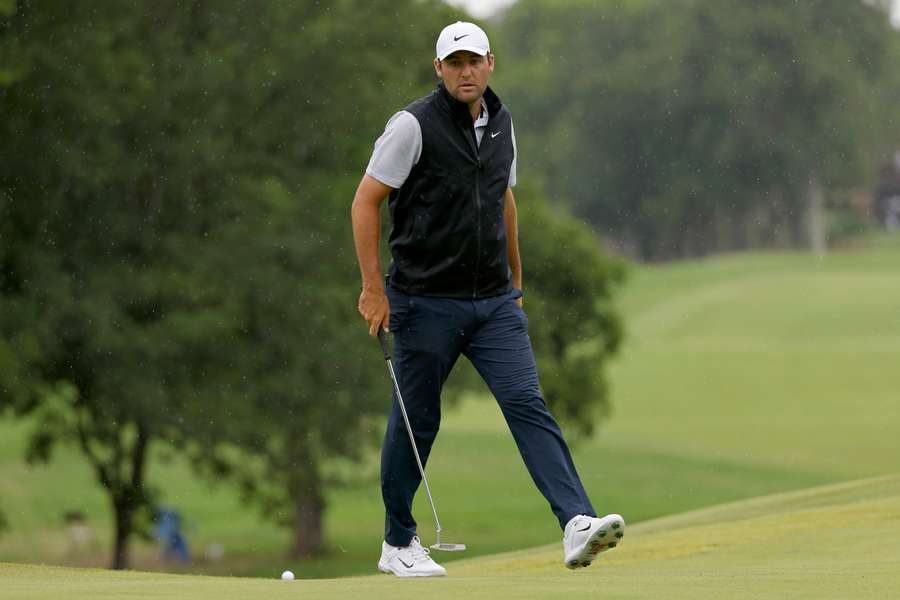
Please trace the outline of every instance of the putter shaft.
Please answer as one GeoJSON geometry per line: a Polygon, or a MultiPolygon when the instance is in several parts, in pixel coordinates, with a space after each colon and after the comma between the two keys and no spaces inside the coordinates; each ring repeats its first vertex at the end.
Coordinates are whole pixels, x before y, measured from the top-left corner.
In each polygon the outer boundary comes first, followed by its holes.
{"type": "Polygon", "coordinates": [[[428,500],[432,510],[436,526],[436,544],[440,545],[440,538],[441,528],[435,505],[430,490],[422,463],[416,445],[413,432],[408,417],[399,387],[391,359],[388,357],[386,360],[395,391],[408,434],[417,465],[421,475],[425,488],[428,500]]]}
{"type": "Polygon", "coordinates": [[[441,527],[436,508],[419,454],[412,429],[399,386],[385,334],[383,330],[379,329],[378,338],[382,348],[384,356],[398,401],[417,465],[424,484],[428,500],[434,517],[436,528],[436,543],[430,547],[435,549],[449,551],[462,551],[467,547],[463,544],[441,544],[441,527]]]}

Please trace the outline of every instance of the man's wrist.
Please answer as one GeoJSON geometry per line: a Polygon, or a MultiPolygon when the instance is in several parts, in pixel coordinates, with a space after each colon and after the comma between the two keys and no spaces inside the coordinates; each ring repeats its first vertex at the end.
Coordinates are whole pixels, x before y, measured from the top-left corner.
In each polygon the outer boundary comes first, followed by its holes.
{"type": "Polygon", "coordinates": [[[384,285],[379,279],[374,282],[364,282],[362,286],[362,291],[369,293],[383,294],[385,291],[384,285]]]}

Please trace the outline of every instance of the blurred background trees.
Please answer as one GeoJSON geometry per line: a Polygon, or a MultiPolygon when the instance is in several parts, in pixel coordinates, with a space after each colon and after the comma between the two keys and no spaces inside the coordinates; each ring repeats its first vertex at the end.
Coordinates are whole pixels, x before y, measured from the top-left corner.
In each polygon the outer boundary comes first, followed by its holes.
{"type": "Polygon", "coordinates": [[[878,167],[898,144],[898,120],[893,116],[900,96],[898,34],[889,24],[887,3],[827,0],[801,2],[680,0],[675,2],[600,0],[563,3],[537,0],[515,4],[500,24],[502,40],[498,77],[514,110],[523,146],[535,149],[522,157],[525,171],[540,173],[550,196],[585,219],[620,250],[639,259],[664,259],[751,248],[778,247],[825,249],[824,195],[871,184],[878,167]]]}
{"type": "MultiPolygon", "coordinates": [[[[349,201],[387,117],[434,86],[431,59],[436,35],[446,23],[466,16],[434,0],[379,2],[128,1],[84,3],[0,0],[0,413],[26,418],[33,426],[28,459],[50,460],[55,447],[79,448],[108,496],[115,523],[113,566],[128,566],[128,540],[151,523],[159,492],[147,485],[148,449],[161,444],[187,455],[200,472],[235,483],[244,497],[293,532],[290,552],[305,557],[323,549],[326,489],[339,482],[333,463],[359,460],[380,440],[390,390],[376,344],[368,338],[356,308],[359,281],[349,226],[349,201]]],[[[897,102],[900,97],[900,44],[883,2],[642,0],[522,0],[487,26],[498,58],[494,86],[513,111],[519,144],[521,231],[528,313],[547,399],[572,433],[589,434],[610,406],[605,370],[623,335],[612,301],[625,269],[602,245],[634,258],[658,260],[748,248],[791,247],[823,251],[852,191],[869,187],[898,142],[897,102]]],[[[465,371],[453,379],[453,392],[485,388],[465,371]]]]}

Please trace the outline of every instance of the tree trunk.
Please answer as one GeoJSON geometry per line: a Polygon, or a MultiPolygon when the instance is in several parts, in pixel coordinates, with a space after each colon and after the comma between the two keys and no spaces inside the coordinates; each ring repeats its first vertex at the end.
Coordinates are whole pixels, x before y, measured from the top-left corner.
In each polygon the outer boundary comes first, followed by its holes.
{"type": "Polygon", "coordinates": [[[759,247],[763,247],[779,249],[789,249],[795,247],[793,231],[794,212],[791,208],[790,193],[781,185],[775,185],[769,190],[768,201],[765,212],[765,231],[761,232],[763,237],[759,247]]]}
{"type": "Polygon", "coordinates": [[[129,549],[129,540],[133,527],[133,520],[134,510],[124,502],[117,500],[114,507],[115,511],[115,523],[113,560],[111,568],[117,570],[128,569],[130,564],[129,549]]]}
{"type": "Polygon", "coordinates": [[[827,249],[826,240],[826,229],[824,199],[824,194],[817,173],[811,172],[809,178],[807,193],[806,231],[809,249],[813,251],[817,256],[821,257],[825,255],[827,249]]]}
{"type": "Polygon", "coordinates": [[[322,549],[324,542],[323,517],[325,504],[318,489],[314,490],[308,490],[300,496],[295,498],[294,505],[295,513],[294,539],[291,556],[297,558],[304,558],[314,555],[322,549]]]}
{"type": "Polygon", "coordinates": [[[134,528],[134,518],[136,510],[146,503],[143,485],[144,473],[149,436],[147,430],[139,421],[136,425],[136,437],[128,459],[130,463],[131,476],[129,480],[122,482],[118,493],[113,492],[113,503],[115,514],[114,544],[112,569],[120,570],[129,568],[130,564],[129,549],[129,541],[134,528]]]}

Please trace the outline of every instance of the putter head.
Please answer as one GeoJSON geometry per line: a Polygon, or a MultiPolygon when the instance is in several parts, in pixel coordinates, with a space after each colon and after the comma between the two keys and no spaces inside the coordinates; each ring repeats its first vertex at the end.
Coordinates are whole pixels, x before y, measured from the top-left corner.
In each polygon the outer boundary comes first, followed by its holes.
{"type": "Polygon", "coordinates": [[[440,551],[457,552],[466,550],[466,544],[446,543],[437,543],[433,545],[432,544],[431,549],[439,550],[440,551]]]}

